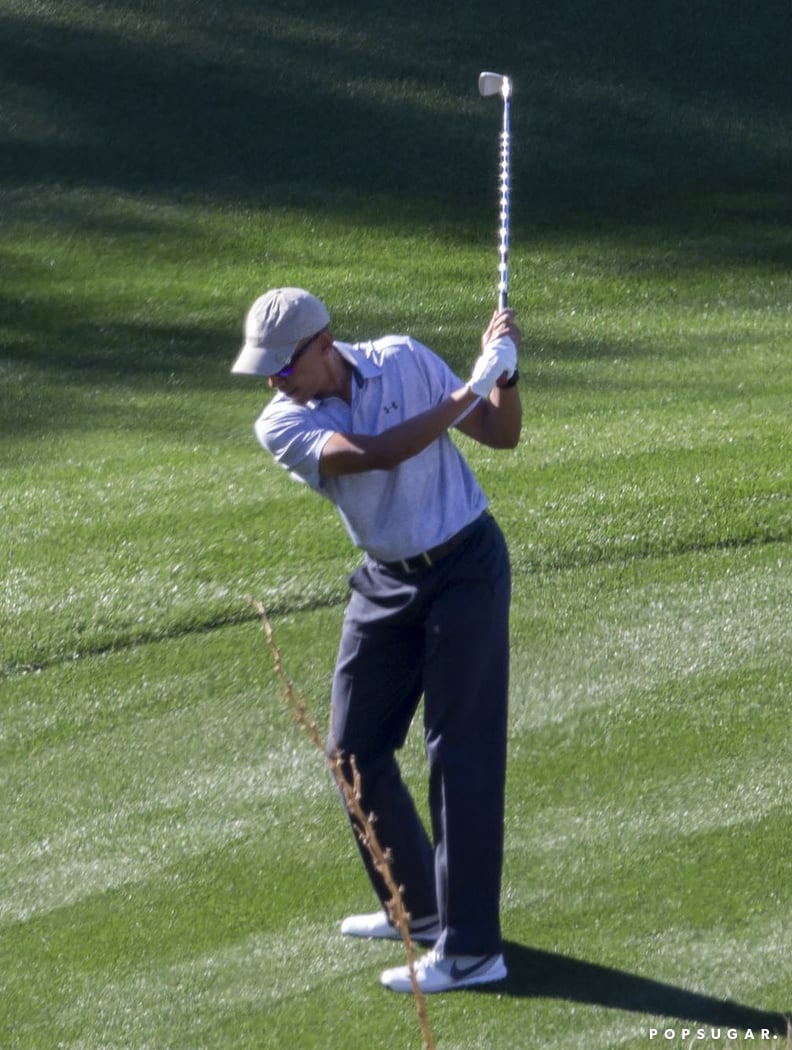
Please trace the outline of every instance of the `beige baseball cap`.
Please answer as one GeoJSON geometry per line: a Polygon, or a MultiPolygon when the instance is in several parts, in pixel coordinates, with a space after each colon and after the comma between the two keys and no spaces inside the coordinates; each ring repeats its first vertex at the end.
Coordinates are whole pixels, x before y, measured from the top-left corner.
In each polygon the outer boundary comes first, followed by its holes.
{"type": "Polygon", "coordinates": [[[327,307],[317,298],[303,289],[287,287],[270,290],[255,301],[248,312],[245,324],[245,342],[231,369],[232,373],[262,376],[273,376],[288,363],[300,343],[323,330],[329,324],[330,316],[327,307]]]}

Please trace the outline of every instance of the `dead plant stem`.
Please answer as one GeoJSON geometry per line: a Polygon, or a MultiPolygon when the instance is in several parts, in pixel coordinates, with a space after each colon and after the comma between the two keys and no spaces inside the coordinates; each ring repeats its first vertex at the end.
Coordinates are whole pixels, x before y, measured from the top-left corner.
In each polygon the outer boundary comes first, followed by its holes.
{"type": "Polygon", "coordinates": [[[404,905],[403,890],[394,880],[391,852],[381,846],[375,831],[376,814],[364,812],[361,802],[362,795],[360,775],[354,754],[347,758],[352,773],[351,780],[345,769],[345,757],[334,749],[332,755],[327,752],[316,722],[303,698],[298,695],[293,683],[285,673],[281,653],[275,641],[273,629],[265,608],[261,602],[251,600],[251,604],[261,619],[269,648],[272,652],[275,672],[281,683],[287,707],[293,719],[322,754],[341,792],[359,839],[368,852],[375,868],[383,879],[390,895],[387,905],[390,918],[399,931],[403,942],[425,1050],[436,1050],[428,1022],[425,997],[417,982],[415,970],[415,951],[409,928],[410,916],[404,905]]]}

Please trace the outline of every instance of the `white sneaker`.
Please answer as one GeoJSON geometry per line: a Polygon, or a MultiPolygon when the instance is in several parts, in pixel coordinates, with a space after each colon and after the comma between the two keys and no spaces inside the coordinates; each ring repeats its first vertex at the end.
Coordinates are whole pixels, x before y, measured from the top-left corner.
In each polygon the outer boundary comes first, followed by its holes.
{"type": "MultiPolygon", "coordinates": [[[[426,994],[442,992],[503,980],[508,974],[503,955],[473,956],[456,956],[444,957],[433,950],[418,960],[415,966],[415,976],[419,989],[426,994]]],[[[406,965],[384,971],[381,975],[381,983],[392,991],[406,993],[413,992],[409,969],[406,965]]]]}
{"type": "MultiPolygon", "coordinates": [[[[341,935],[364,938],[395,940],[402,939],[399,929],[390,922],[386,913],[383,909],[379,912],[362,915],[353,915],[344,919],[341,925],[341,935]]],[[[432,944],[437,940],[441,931],[438,917],[434,915],[418,920],[412,920],[409,925],[412,939],[418,942],[432,944]]]]}

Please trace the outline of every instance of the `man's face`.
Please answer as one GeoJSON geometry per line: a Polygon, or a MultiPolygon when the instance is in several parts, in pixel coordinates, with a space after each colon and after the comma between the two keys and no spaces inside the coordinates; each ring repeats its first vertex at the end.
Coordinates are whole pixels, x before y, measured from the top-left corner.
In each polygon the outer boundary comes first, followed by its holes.
{"type": "Polygon", "coordinates": [[[323,331],[305,340],[297,346],[290,360],[278,373],[268,377],[268,385],[300,404],[304,404],[318,396],[326,379],[324,373],[325,348],[328,342],[329,333],[323,331]]]}

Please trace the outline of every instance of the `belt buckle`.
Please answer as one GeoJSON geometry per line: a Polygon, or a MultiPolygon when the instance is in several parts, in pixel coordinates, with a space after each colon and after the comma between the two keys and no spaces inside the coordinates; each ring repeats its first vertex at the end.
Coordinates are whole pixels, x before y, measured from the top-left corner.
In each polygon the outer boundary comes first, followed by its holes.
{"type": "Polygon", "coordinates": [[[419,571],[420,568],[425,567],[430,568],[433,564],[432,558],[426,550],[408,559],[401,559],[398,563],[405,573],[413,573],[419,571]]]}

